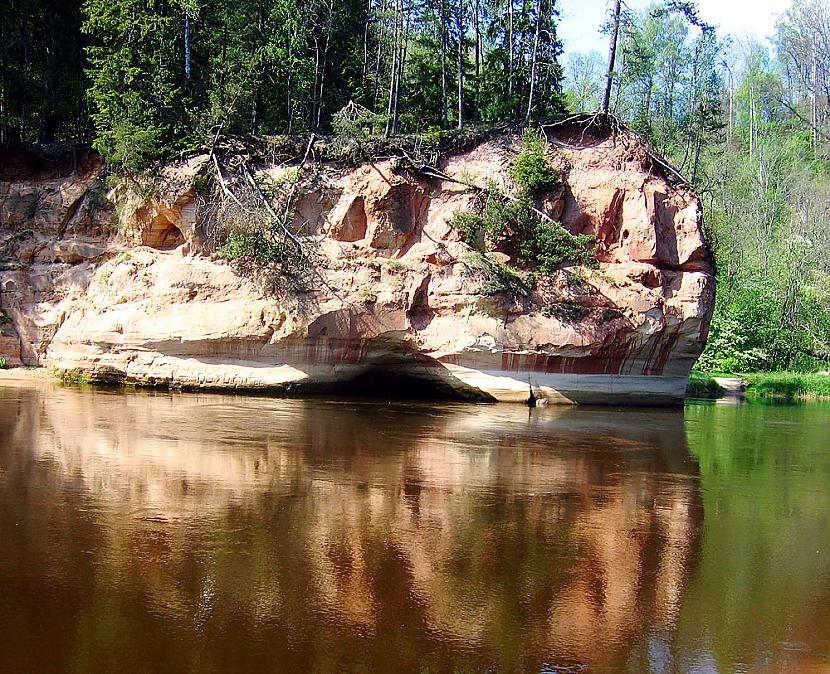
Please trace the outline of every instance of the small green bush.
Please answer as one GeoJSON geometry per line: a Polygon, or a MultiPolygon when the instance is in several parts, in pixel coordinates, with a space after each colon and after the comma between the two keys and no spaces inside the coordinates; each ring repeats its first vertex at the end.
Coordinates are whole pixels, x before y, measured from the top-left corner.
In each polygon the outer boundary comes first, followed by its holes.
{"type": "Polygon", "coordinates": [[[545,155],[545,141],[539,131],[528,130],[523,137],[523,151],[513,162],[511,176],[522,189],[532,192],[546,191],[555,188],[561,176],[550,165],[545,155]]]}
{"type": "Polygon", "coordinates": [[[112,268],[106,267],[100,270],[97,275],[97,279],[104,284],[109,285],[112,273],[112,268]]]}
{"type": "Polygon", "coordinates": [[[473,253],[466,260],[469,267],[483,275],[484,281],[478,292],[483,295],[490,296],[504,293],[524,297],[529,296],[531,289],[531,284],[520,274],[506,265],[494,259],[486,253],[473,253]]]}
{"type": "Polygon", "coordinates": [[[210,189],[212,181],[211,176],[205,173],[198,173],[193,177],[192,186],[195,191],[199,193],[207,193],[210,189]]]}
{"type": "Polygon", "coordinates": [[[8,362],[6,358],[2,357],[0,357],[0,370],[8,369],[8,362]]]}
{"type": "Polygon", "coordinates": [[[686,397],[699,398],[719,398],[724,394],[724,390],[713,377],[707,374],[693,371],[690,375],[686,393],[686,397]]]}
{"type": "Polygon", "coordinates": [[[444,132],[439,125],[431,125],[419,136],[424,144],[430,147],[434,147],[438,145],[444,136],[444,132]]]}
{"type": "Polygon", "coordinates": [[[459,211],[454,213],[448,224],[460,232],[464,243],[474,248],[478,247],[479,237],[484,228],[484,222],[482,216],[472,213],[459,211]]]}
{"type": "Polygon", "coordinates": [[[92,381],[90,376],[78,369],[70,369],[66,370],[52,372],[60,379],[62,384],[69,385],[88,384],[92,381]]]}
{"type": "Polygon", "coordinates": [[[307,250],[294,239],[285,236],[275,221],[255,229],[242,229],[228,232],[224,243],[217,251],[220,257],[234,264],[238,273],[254,278],[271,292],[286,284],[296,290],[307,289],[315,268],[321,261],[313,247],[313,242],[305,241],[312,248],[307,250]]]}
{"type": "Polygon", "coordinates": [[[522,212],[500,192],[495,184],[491,182],[485,190],[480,195],[483,199],[483,206],[479,206],[480,212],[456,212],[448,223],[461,232],[463,241],[472,247],[480,249],[482,242],[485,249],[494,247],[506,232],[517,229],[517,221],[523,217],[522,212]]]}
{"type": "Polygon", "coordinates": [[[235,231],[229,233],[226,242],[219,248],[218,253],[221,258],[229,261],[233,261],[250,258],[263,262],[270,262],[277,259],[281,259],[281,249],[271,245],[268,239],[259,232],[235,231]]]}
{"type": "Polygon", "coordinates": [[[585,289],[588,285],[588,280],[586,276],[582,274],[574,272],[568,272],[565,278],[567,285],[572,288],[580,289],[585,289]]]}
{"type": "Polygon", "coordinates": [[[539,221],[534,224],[533,230],[523,237],[519,251],[522,258],[532,261],[537,263],[539,271],[546,273],[552,273],[564,265],[572,264],[596,267],[597,261],[592,248],[594,238],[590,235],[573,235],[560,224],[546,221],[539,221]]]}
{"type": "Polygon", "coordinates": [[[360,292],[361,297],[365,303],[369,304],[373,304],[377,302],[378,298],[377,293],[369,288],[363,287],[360,292]]]}
{"type": "Polygon", "coordinates": [[[598,265],[592,246],[594,239],[591,235],[572,235],[561,224],[544,219],[534,208],[532,200],[526,192],[512,200],[497,192],[490,191],[481,213],[457,212],[450,221],[450,225],[459,230],[465,243],[474,248],[480,248],[482,232],[484,236],[484,250],[491,249],[505,236],[512,232],[518,237],[518,257],[522,262],[535,264],[541,273],[550,273],[567,264],[582,265],[596,269],[598,265]]]}
{"type": "Polygon", "coordinates": [[[543,312],[544,316],[553,317],[564,322],[573,322],[581,320],[589,314],[589,309],[575,301],[566,299],[556,305],[548,307],[543,312]]]}
{"type": "Polygon", "coordinates": [[[390,259],[386,264],[387,269],[392,273],[398,273],[405,270],[406,266],[399,260],[394,259],[390,259]]]}

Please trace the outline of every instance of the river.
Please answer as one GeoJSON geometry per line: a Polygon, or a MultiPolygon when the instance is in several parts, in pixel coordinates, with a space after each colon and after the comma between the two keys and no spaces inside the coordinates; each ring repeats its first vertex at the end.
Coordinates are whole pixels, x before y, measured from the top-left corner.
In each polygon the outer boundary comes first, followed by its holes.
{"type": "Polygon", "coordinates": [[[26,383],[0,384],[0,671],[295,672],[830,672],[830,405],[694,404],[675,410],[556,408],[530,410],[521,406],[313,399],[293,400],[191,393],[127,392],[26,383]]]}

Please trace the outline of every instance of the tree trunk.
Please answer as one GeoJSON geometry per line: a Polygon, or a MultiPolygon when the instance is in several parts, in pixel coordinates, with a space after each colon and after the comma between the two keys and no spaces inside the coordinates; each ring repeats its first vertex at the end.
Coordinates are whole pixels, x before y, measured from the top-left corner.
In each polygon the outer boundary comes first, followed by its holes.
{"type": "Polygon", "coordinates": [[[729,102],[729,113],[727,137],[728,144],[731,145],[733,136],[734,126],[734,86],[732,70],[729,67],[728,72],[729,102]]]}
{"type": "Polygon", "coordinates": [[[448,66],[447,62],[448,40],[447,30],[448,20],[448,13],[446,10],[446,0],[441,0],[441,14],[440,18],[441,28],[441,84],[442,98],[441,102],[442,124],[442,128],[447,128],[449,123],[448,116],[448,66]]]}
{"type": "Polygon", "coordinates": [[[530,79],[529,88],[528,103],[525,116],[525,124],[530,122],[533,106],[535,90],[535,85],[537,65],[538,49],[540,32],[541,14],[541,1],[537,0],[536,7],[536,18],[534,40],[532,54],[530,79]]]}
{"type": "Polygon", "coordinates": [[[410,21],[409,11],[406,16],[402,16],[402,32],[400,42],[400,53],[398,59],[398,71],[397,80],[395,88],[395,97],[393,115],[393,132],[398,133],[399,114],[398,112],[401,88],[408,51],[409,19],[410,21]]]}
{"type": "Polygon", "coordinates": [[[398,49],[398,36],[399,30],[398,26],[399,20],[399,7],[400,0],[395,0],[393,19],[392,48],[392,62],[390,74],[390,79],[389,92],[387,104],[387,116],[384,136],[388,137],[393,133],[394,129],[393,108],[397,73],[398,67],[397,63],[399,54],[398,49]]]}
{"type": "Polygon", "coordinates": [[[512,103],[512,98],[514,90],[514,48],[513,44],[514,40],[514,17],[513,0],[507,0],[508,6],[508,93],[512,103]]]}
{"type": "Polygon", "coordinates": [[[474,113],[474,119],[480,119],[479,111],[480,107],[481,87],[481,48],[480,11],[480,0],[475,0],[474,5],[474,22],[475,44],[474,50],[475,72],[475,90],[474,113]]]}
{"type": "Polygon", "coordinates": [[[464,7],[463,0],[459,0],[457,12],[458,47],[457,60],[457,87],[458,109],[458,119],[457,128],[462,129],[464,124],[463,109],[464,98],[463,95],[464,73],[464,26],[463,15],[464,7]]]}
{"type": "Polygon", "coordinates": [[[813,60],[812,65],[812,74],[813,88],[811,105],[812,119],[812,145],[815,153],[818,149],[818,126],[819,122],[818,115],[818,60],[816,52],[816,47],[814,46],[813,60]]]}
{"type": "Polygon", "coordinates": [[[316,121],[317,117],[318,101],[319,76],[320,72],[320,63],[321,57],[318,37],[313,37],[315,53],[315,58],[314,77],[312,93],[311,126],[312,131],[317,131],[316,121]]]}
{"type": "Polygon", "coordinates": [[[621,8],[621,0],[615,0],[615,7],[612,22],[611,35],[609,47],[608,65],[606,77],[606,83],[602,106],[602,111],[605,115],[609,113],[614,71],[616,58],[617,44],[619,31],[621,8]]]}
{"type": "Polygon", "coordinates": [[[189,10],[185,8],[184,17],[184,39],[185,71],[186,79],[190,81],[191,75],[191,56],[190,33],[190,23],[189,10]]]}

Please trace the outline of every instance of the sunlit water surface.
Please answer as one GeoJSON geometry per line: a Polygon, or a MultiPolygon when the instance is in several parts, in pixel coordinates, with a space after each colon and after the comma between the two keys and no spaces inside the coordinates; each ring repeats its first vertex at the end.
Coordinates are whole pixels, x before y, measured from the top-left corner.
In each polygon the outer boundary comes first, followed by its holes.
{"type": "Polygon", "coordinates": [[[690,405],[684,410],[583,409],[309,400],[84,390],[42,384],[0,387],[0,671],[387,672],[830,672],[830,406],[690,405]]]}

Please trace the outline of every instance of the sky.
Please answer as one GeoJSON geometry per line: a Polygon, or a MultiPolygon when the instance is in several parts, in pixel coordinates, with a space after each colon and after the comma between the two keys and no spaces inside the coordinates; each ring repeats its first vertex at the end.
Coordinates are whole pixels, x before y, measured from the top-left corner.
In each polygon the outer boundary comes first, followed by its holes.
{"type": "MultiPolygon", "coordinates": [[[[773,33],[777,17],[790,6],[792,0],[697,0],[702,19],[719,27],[718,35],[732,34],[738,37],[749,35],[765,38],[773,33]]],[[[604,54],[607,50],[607,37],[600,34],[598,29],[606,19],[607,7],[612,4],[611,0],[560,0],[559,5],[562,16],[558,31],[565,44],[565,56],[572,51],[586,52],[595,49],[604,54]]],[[[639,10],[650,4],[650,0],[625,0],[630,9],[639,10]]]]}

